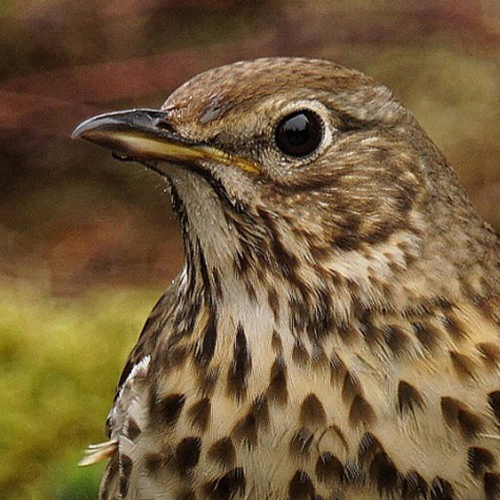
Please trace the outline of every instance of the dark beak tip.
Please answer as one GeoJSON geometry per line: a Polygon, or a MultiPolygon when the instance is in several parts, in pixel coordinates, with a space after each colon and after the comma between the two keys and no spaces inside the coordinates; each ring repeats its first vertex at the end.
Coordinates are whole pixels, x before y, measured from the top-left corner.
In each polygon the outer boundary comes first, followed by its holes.
{"type": "Polygon", "coordinates": [[[82,123],[75,128],[71,134],[71,139],[74,140],[81,138],[84,132],[82,130],[82,123]]]}
{"type": "Polygon", "coordinates": [[[77,126],[74,130],[71,135],[71,139],[75,140],[78,139],[85,139],[87,135],[98,128],[102,124],[102,120],[101,116],[96,116],[98,117],[93,117],[84,121],[77,126]]]}
{"type": "Polygon", "coordinates": [[[134,128],[140,128],[145,127],[150,130],[155,117],[159,113],[157,110],[141,109],[134,109],[107,113],[95,116],[88,119],[79,124],[71,134],[71,139],[89,139],[93,132],[97,132],[98,130],[110,132],[119,129],[124,130],[134,128]]]}

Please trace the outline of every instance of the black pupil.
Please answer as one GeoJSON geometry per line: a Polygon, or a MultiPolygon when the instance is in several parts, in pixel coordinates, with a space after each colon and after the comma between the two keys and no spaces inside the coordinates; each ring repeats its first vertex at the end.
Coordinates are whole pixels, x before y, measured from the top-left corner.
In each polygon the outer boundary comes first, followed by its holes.
{"type": "Polygon", "coordinates": [[[320,145],[323,133],[322,125],[319,117],[314,112],[306,110],[302,110],[293,113],[285,117],[279,124],[276,130],[276,143],[282,152],[290,156],[297,157],[305,157],[313,153],[320,145]]]}

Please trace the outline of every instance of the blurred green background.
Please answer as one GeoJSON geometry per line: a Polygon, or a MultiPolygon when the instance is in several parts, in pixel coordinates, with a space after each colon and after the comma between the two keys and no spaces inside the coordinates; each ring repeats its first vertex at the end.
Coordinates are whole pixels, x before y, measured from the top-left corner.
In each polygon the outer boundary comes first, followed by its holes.
{"type": "Polygon", "coordinates": [[[415,1],[351,0],[339,1],[119,0],[0,0],[0,498],[8,500],[95,500],[102,467],[77,468],[77,462],[87,444],[104,440],[103,426],[121,366],[155,300],[182,266],[182,245],[161,180],[137,165],[115,163],[105,151],[68,139],[78,122],[97,113],[128,107],[159,106],[176,86],[204,69],[245,58],[269,55],[292,55],[322,57],[363,70],[389,86],[410,109],[449,158],[484,217],[500,230],[500,102],[500,2],[493,0],[415,1]]]}

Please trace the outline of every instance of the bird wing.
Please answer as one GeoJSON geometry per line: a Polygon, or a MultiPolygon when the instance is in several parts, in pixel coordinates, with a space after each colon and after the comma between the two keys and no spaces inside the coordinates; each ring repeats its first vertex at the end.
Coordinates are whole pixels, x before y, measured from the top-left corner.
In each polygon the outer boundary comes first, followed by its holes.
{"type": "Polygon", "coordinates": [[[78,464],[84,466],[110,459],[101,484],[100,499],[117,498],[126,498],[124,492],[120,490],[120,477],[127,471],[130,450],[134,445],[135,438],[140,434],[141,406],[138,398],[144,395],[144,383],[148,376],[148,370],[152,354],[172,309],[174,297],[173,290],[169,289],[158,301],[149,316],[143,328],[136,344],[129,355],[127,362],[118,382],[113,404],[106,422],[106,434],[110,440],[99,444],[89,446],[84,457],[78,464]]]}
{"type": "Polygon", "coordinates": [[[130,354],[120,377],[115,394],[113,405],[108,415],[106,423],[106,435],[113,440],[122,430],[128,407],[134,397],[135,390],[134,386],[137,380],[137,377],[144,376],[158,339],[169,316],[174,299],[174,295],[171,288],[156,303],[143,328],[136,344],[130,354]]]}

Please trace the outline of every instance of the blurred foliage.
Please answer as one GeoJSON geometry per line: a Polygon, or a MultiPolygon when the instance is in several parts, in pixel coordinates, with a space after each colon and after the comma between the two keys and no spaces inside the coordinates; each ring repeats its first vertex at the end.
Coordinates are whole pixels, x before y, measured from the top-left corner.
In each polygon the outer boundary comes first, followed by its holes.
{"type": "Polygon", "coordinates": [[[130,289],[96,290],[77,298],[54,298],[31,288],[15,287],[10,284],[8,294],[3,286],[0,290],[0,363],[2,367],[0,382],[0,400],[2,404],[0,415],[0,488],[2,500],[95,500],[98,483],[104,467],[77,468],[77,463],[89,443],[105,441],[104,423],[112,401],[115,386],[125,359],[159,293],[130,289]]]}

